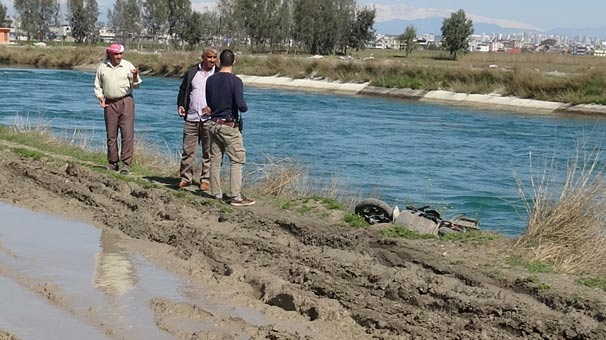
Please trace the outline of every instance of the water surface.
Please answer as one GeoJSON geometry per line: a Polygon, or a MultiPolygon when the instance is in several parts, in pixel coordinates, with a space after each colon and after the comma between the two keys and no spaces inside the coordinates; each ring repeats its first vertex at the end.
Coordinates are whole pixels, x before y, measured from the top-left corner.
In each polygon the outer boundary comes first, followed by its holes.
{"type": "MultiPolygon", "coordinates": [[[[536,159],[543,158],[561,164],[577,150],[577,143],[582,137],[592,145],[600,145],[606,130],[606,119],[598,116],[568,116],[478,109],[429,104],[390,99],[245,87],[245,96],[251,111],[245,113],[245,144],[248,154],[247,171],[254,170],[256,164],[262,164],[268,156],[279,158],[292,157],[310,168],[313,177],[328,182],[335,176],[346,183],[346,190],[362,197],[372,196],[400,206],[433,204],[447,218],[461,212],[479,218],[482,228],[514,235],[522,232],[525,221],[525,214],[516,189],[514,171],[523,181],[528,182],[530,153],[536,159]]],[[[0,124],[14,123],[16,114],[23,120],[42,122],[51,126],[60,134],[71,136],[70,130],[75,129],[89,136],[91,145],[104,145],[104,127],[102,111],[93,95],[93,73],[74,71],[0,68],[0,124]]],[[[136,129],[139,137],[151,142],[160,150],[174,156],[180,154],[182,121],[176,114],[176,100],[180,79],[144,77],[144,84],[135,92],[136,110],[136,129]]]]}
{"type": "Polygon", "coordinates": [[[50,215],[38,213],[0,203],[0,310],[0,327],[24,340],[32,339],[59,340],[127,339],[131,340],[170,339],[175,338],[157,326],[155,314],[150,305],[153,299],[160,298],[176,303],[193,304],[213,317],[203,320],[192,318],[186,314],[178,316],[183,320],[180,329],[191,334],[196,332],[205,331],[232,339],[248,339],[241,329],[230,329],[221,324],[226,320],[237,319],[258,327],[272,325],[301,334],[311,333],[307,326],[276,318],[241,303],[220,298],[216,292],[200,283],[194,282],[153,264],[140,254],[121,246],[121,237],[119,233],[99,229],[87,224],[69,221],[50,215]],[[46,287],[43,294],[34,287],[46,287]]]}

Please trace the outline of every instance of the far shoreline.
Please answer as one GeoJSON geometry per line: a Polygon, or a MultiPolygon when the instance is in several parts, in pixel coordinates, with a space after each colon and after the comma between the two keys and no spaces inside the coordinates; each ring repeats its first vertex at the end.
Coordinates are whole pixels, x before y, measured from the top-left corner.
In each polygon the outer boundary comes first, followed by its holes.
{"type": "Polygon", "coordinates": [[[577,105],[565,103],[508,97],[492,94],[470,94],[439,90],[430,91],[399,88],[386,88],[371,86],[367,83],[350,83],[334,82],[323,80],[301,79],[294,79],[286,77],[238,75],[246,85],[268,88],[286,88],[304,91],[337,93],[338,94],[363,95],[377,97],[384,97],[445,105],[452,105],[499,110],[509,110],[548,114],[565,114],[606,115],[606,105],[582,104],[577,105]]]}
{"type": "MultiPolygon", "coordinates": [[[[319,79],[295,79],[287,77],[273,76],[255,76],[236,74],[242,79],[244,84],[255,87],[278,89],[289,89],[301,91],[330,93],[350,95],[359,95],[377,97],[383,97],[443,105],[453,105],[476,108],[483,108],[502,111],[511,110],[518,112],[527,112],[543,114],[577,114],[606,116],[606,105],[588,104],[580,104],[576,105],[566,103],[519,98],[510,96],[506,97],[495,94],[470,94],[439,90],[419,90],[403,88],[387,88],[371,86],[370,83],[345,83],[337,81],[330,81],[319,79]]],[[[72,68],[73,70],[88,71],[95,71],[97,65],[80,65],[72,68]]]]}

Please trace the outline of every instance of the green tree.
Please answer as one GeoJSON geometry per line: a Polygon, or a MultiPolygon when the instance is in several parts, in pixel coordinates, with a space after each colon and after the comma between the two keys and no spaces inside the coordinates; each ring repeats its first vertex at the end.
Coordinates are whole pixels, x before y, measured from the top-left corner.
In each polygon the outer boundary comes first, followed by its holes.
{"type": "Polygon", "coordinates": [[[184,35],[184,40],[189,44],[191,48],[196,49],[202,42],[206,46],[212,45],[212,39],[218,32],[217,26],[218,22],[217,16],[213,13],[209,12],[201,13],[194,10],[187,21],[186,29],[184,35]]]}
{"type": "Polygon", "coordinates": [[[416,39],[417,33],[415,27],[412,25],[408,25],[405,30],[404,33],[399,36],[400,44],[400,50],[404,49],[405,51],[406,56],[410,56],[408,55],[415,49],[416,45],[416,39]]]}
{"type": "Polygon", "coordinates": [[[284,40],[289,31],[289,21],[291,20],[290,11],[290,1],[286,0],[267,0],[264,12],[265,19],[262,28],[263,26],[264,43],[267,43],[272,51],[274,46],[284,40]]]}
{"type": "Polygon", "coordinates": [[[467,18],[464,10],[460,9],[456,12],[452,12],[450,17],[443,20],[443,24],[441,28],[442,34],[442,40],[444,47],[448,49],[454,61],[457,60],[457,52],[466,50],[469,46],[469,38],[474,32],[472,20],[467,18]]]}
{"type": "Polygon", "coordinates": [[[338,20],[336,20],[336,2],[328,0],[295,0],[293,13],[294,25],[294,38],[304,44],[308,52],[312,54],[329,54],[333,52],[337,43],[338,33],[338,20]]]}
{"type": "Polygon", "coordinates": [[[110,22],[111,27],[121,36],[124,41],[130,40],[133,41],[134,37],[139,35],[141,31],[141,6],[139,0],[116,0],[113,7],[113,10],[110,9],[107,16],[110,22]]]}
{"type": "Polygon", "coordinates": [[[4,27],[8,23],[7,12],[7,7],[2,3],[0,3],[0,27],[4,27]]]}
{"type": "Polygon", "coordinates": [[[332,15],[324,19],[334,21],[333,32],[335,43],[336,44],[333,49],[343,54],[347,54],[347,49],[351,44],[355,28],[356,10],[356,4],[355,0],[334,0],[332,5],[333,9],[332,15]]]}
{"type": "Polygon", "coordinates": [[[67,0],[67,19],[70,23],[72,30],[72,35],[75,40],[80,43],[87,41],[94,41],[96,36],[96,25],[99,12],[98,5],[96,0],[67,0]]]}
{"type": "Polygon", "coordinates": [[[358,51],[364,48],[369,40],[371,40],[374,35],[374,31],[372,28],[374,25],[375,16],[376,14],[375,9],[365,8],[357,12],[356,15],[355,21],[353,22],[349,41],[351,47],[356,49],[358,51]]]}
{"type": "Polygon", "coordinates": [[[236,0],[218,0],[217,7],[219,22],[219,35],[223,37],[222,44],[233,46],[240,37],[240,32],[244,31],[243,25],[240,19],[236,17],[236,0]]]}
{"type": "Polygon", "coordinates": [[[168,0],[168,18],[169,34],[173,37],[178,38],[181,42],[184,41],[185,32],[187,28],[187,22],[189,19],[192,11],[191,8],[191,0],[168,0]]]}
{"type": "MultiPolygon", "coordinates": [[[[272,32],[270,38],[270,48],[273,50],[276,45],[281,43],[285,43],[287,39],[291,36],[292,32],[292,0],[283,0],[280,5],[278,11],[277,17],[272,26],[272,32]]],[[[290,45],[289,43],[286,45],[290,45]]]]}
{"type": "Polygon", "coordinates": [[[219,0],[218,5],[218,10],[222,35],[237,40],[250,40],[251,45],[253,50],[263,50],[268,44],[271,49],[278,44],[286,40],[291,32],[292,22],[292,0],[219,0]]]}
{"type": "Polygon", "coordinates": [[[556,45],[556,40],[552,38],[548,38],[550,39],[546,39],[541,42],[540,45],[545,46],[549,46],[551,47],[556,45]]]}
{"type": "Polygon", "coordinates": [[[57,25],[58,21],[60,4],[58,0],[14,0],[14,7],[20,18],[21,22],[21,29],[26,33],[28,40],[34,37],[41,41],[46,39],[51,27],[57,25]]]}
{"type": "Polygon", "coordinates": [[[203,21],[202,14],[196,11],[193,11],[186,22],[186,28],[183,35],[184,39],[189,45],[193,47],[198,45],[201,41],[203,32],[202,33],[203,21]]]}
{"type": "Polygon", "coordinates": [[[167,0],[144,0],[143,7],[143,26],[147,29],[147,33],[153,35],[154,41],[157,40],[158,35],[161,35],[166,33],[168,29],[169,1],[167,0]]]}
{"type": "Polygon", "coordinates": [[[246,37],[250,39],[253,49],[259,46],[265,36],[267,26],[265,20],[267,18],[268,12],[267,6],[269,2],[268,0],[237,0],[233,3],[235,7],[233,13],[234,17],[233,19],[240,22],[244,31],[246,37]]]}

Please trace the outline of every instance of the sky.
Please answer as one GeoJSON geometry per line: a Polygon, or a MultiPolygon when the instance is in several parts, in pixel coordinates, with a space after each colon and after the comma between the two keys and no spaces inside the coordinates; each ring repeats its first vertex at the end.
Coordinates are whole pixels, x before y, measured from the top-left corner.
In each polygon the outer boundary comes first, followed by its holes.
{"type": "Polygon", "coordinates": [[[514,28],[546,30],[563,27],[572,28],[605,27],[606,0],[579,0],[573,1],[565,0],[408,0],[404,1],[388,0],[357,0],[358,5],[374,5],[377,11],[376,22],[386,21],[392,19],[420,19],[435,16],[448,16],[454,11],[461,9],[475,22],[498,24],[503,27],[514,28]]]}
{"type": "MultiPolygon", "coordinates": [[[[503,27],[540,30],[541,31],[556,28],[585,28],[606,27],[606,1],[602,0],[503,0],[407,0],[403,1],[391,0],[356,0],[359,6],[374,6],[377,11],[376,23],[393,19],[419,19],[437,16],[447,17],[452,12],[462,8],[474,22],[497,24],[503,27]]],[[[193,9],[203,11],[215,8],[215,1],[209,0],[192,0],[193,9]]],[[[113,4],[115,0],[97,0],[101,10],[100,20],[104,18],[107,11],[113,4]]],[[[0,0],[3,3],[9,7],[9,13],[12,14],[12,0],[0,0]]],[[[63,4],[66,0],[60,0],[63,4]]]]}

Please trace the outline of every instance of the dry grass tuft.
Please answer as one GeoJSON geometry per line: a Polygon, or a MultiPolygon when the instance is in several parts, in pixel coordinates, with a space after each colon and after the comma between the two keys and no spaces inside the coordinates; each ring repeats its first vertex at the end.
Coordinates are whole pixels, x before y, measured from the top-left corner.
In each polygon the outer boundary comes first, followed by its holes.
{"type": "Polygon", "coordinates": [[[135,165],[138,165],[145,169],[159,175],[179,178],[180,157],[181,158],[180,154],[170,152],[170,147],[166,145],[166,150],[163,151],[157,147],[157,145],[150,142],[143,137],[136,137],[135,140],[133,161],[135,165]]]}
{"type": "Polygon", "coordinates": [[[279,159],[270,157],[266,157],[265,163],[261,164],[256,164],[256,169],[251,175],[254,181],[251,186],[251,190],[258,194],[279,197],[291,196],[300,194],[302,189],[302,181],[307,175],[307,171],[295,161],[289,158],[279,159]]]}
{"type": "MultiPolygon", "coordinates": [[[[606,183],[600,160],[603,154],[598,147],[585,152],[584,145],[580,145],[573,159],[569,160],[566,165],[566,175],[564,180],[557,180],[554,164],[545,167],[539,177],[531,173],[530,193],[520,180],[516,180],[519,193],[526,206],[529,218],[526,233],[517,241],[516,248],[528,261],[539,261],[549,263],[562,272],[580,274],[606,274],[606,229],[604,223],[606,219],[606,183]]],[[[531,156],[531,170],[533,161],[531,156]]]]}
{"type": "Polygon", "coordinates": [[[353,206],[353,203],[357,201],[358,197],[347,192],[345,183],[338,174],[333,175],[331,179],[327,181],[315,178],[309,174],[309,168],[301,164],[297,160],[290,158],[282,158],[266,157],[265,161],[261,164],[251,164],[257,169],[248,175],[254,180],[249,187],[249,190],[256,194],[264,196],[271,196],[283,198],[292,198],[318,196],[337,200],[347,207],[353,206]]]}
{"type": "MultiPolygon", "coordinates": [[[[18,140],[22,143],[36,147],[47,151],[56,152],[56,148],[62,149],[62,153],[66,153],[65,146],[84,152],[92,152],[100,155],[104,163],[106,150],[105,143],[105,132],[103,131],[102,143],[94,142],[100,138],[95,137],[95,131],[77,128],[71,129],[64,129],[61,134],[54,132],[51,126],[44,119],[32,119],[28,116],[22,116],[16,113],[13,124],[9,126],[10,131],[16,135],[20,135],[24,138],[18,140]]],[[[142,136],[136,136],[134,150],[134,165],[138,166],[138,170],[147,173],[152,172],[164,176],[178,177],[178,173],[180,161],[180,154],[175,154],[170,152],[170,147],[166,145],[166,150],[162,150],[142,136]]],[[[77,157],[82,156],[72,153],[72,156],[77,157]]],[[[117,142],[120,143],[120,137],[117,142]]]]}

